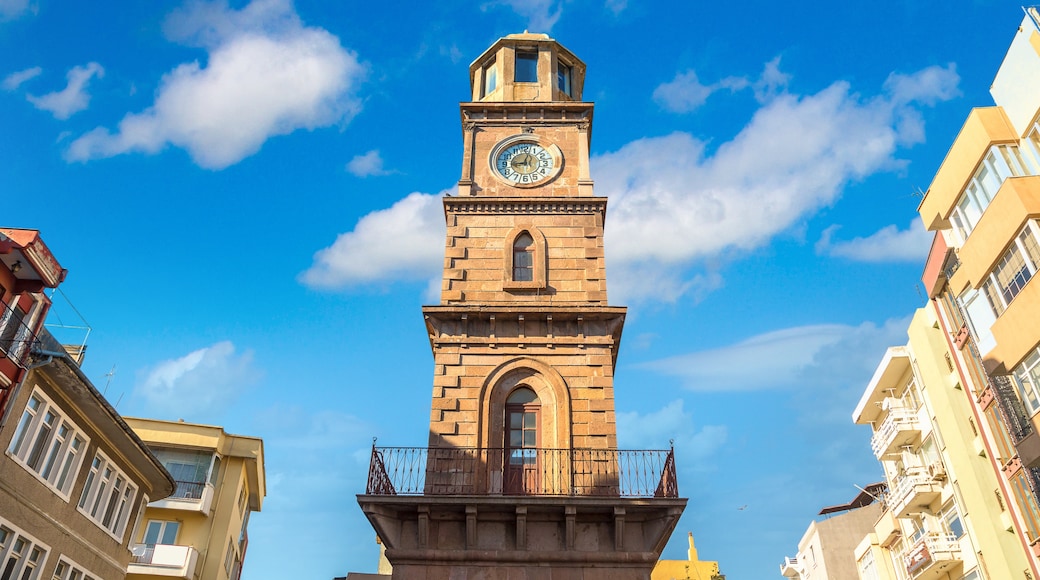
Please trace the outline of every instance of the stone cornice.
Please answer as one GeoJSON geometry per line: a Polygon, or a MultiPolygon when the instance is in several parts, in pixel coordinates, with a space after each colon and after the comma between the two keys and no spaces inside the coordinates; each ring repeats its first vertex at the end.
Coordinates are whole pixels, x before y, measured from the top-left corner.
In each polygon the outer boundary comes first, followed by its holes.
{"type": "Polygon", "coordinates": [[[468,197],[443,197],[445,213],[517,214],[583,214],[606,213],[607,197],[568,197],[564,198],[544,197],[488,197],[472,196],[468,197]]]}

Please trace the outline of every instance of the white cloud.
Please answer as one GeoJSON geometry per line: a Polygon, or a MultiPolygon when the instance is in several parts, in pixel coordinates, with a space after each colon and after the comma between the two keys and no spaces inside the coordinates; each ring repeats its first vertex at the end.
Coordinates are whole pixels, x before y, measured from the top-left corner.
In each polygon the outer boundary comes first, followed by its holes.
{"type": "Polygon", "coordinates": [[[0,21],[9,20],[13,20],[29,10],[30,5],[28,0],[0,0],[0,21]]]}
{"type": "Polygon", "coordinates": [[[689,113],[701,107],[711,95],[720,90],[727,90],[734,92],[748,88],[753,89],[756,99],[761,103],[768,101],[785,89],[790,77],[779,70],[780,56],[765,64],[761,76],[756,80],[739,77],[728,77],[709,85],[702,84],[694,70],[677,73],[673,80],[659,85],[653,93],[653,99],[663,108],[674,113],[689,113]]]}
{"type": "Polygon", "coordinates": [[[401,279],[421,280],[437,277],[443,263],[445,232],[444,214],[441,199],[448,191],[437,194],[412,193],[389,208],[370,213],[360,219],[353,230],[339,235],[332,245],[317,252],[312,266],[299,277],[307,286],[331,288],[401,279]]]}
{"type": "Polygon", "coordinates": [[[20,71],[12,73],[5,77],[0,85],[6,91],[13,91],[29,80],[38,76],[42,73],[42,68],[37,66],[20,71]]]}
{"type": "Polygon", "coordinates": [[[893,319],[880,326],[867,322],[854,326],[835,324],[813,325],[788,328],[760,334],[734,344],[645,363],[641,367],[679,378],[687,389],[703,392],[725,392],[796,388],[800,389],[817,388],[862,379],[867,381],[887,347],[896,344],[905,344],[908,319],[893,319]]]}
{"type": "Polygon", "coordinates": [[[146,372],[135,388],[135,393],[143,397],[156,413],[181,417],[205,412],[228,404],[242,391],[256,382],[262,374],[254,367],[252,351],[237,353],[233,344],[228,341],[222,341],[205,348],[194,351],[182,357],[161,362],[146,372]]]}
{"type": "Polygon", "coordinates": [[[549,33],[562,14],[563,8],[563,0],[497,0],[482,6],[485,10],[490,6],[507,6],[520,16],[528,20],[528,30],[537,33],[549,33]]]}
{"type": "MultiPolygon", "coordinates": [[[[957,83],[955,71],[933,67],[917,74],[938,80],[915,82],[916,74],[889,85],[891,92],[866,100],[851,92],[848,84],[840,81],[813,95],[778,94],[763,105],[734,139],[720,145],[714,155],[705,155],[705,143],[684,132],[634,141],[613,152],[593,157],[592,174],[597,178],[597,193],[611,197],[611,220],[605,234],[610,272],[624,271],[635,263],[642,271],[655,271],[670,276],[666,283],[627,288],[624,283],[632,278],[613,277],[612,295],[670,300],[688,291],[686,267],[762,246],[792,225],[837,200],[846,184],[901,165],[894,156],[898,146],[918,142],[923,136],[917,128],[899,121],[916,113],[913,105],[950,97],[949,85],[957,83]]],[[[778,86],[777,72],[762,90],[778,86]]]]}
{"type": "Polygon", "coordinates": [[[100,78],[104,76],[104,69],[97,62],[91,62],[84,66],[77,66],[70,69],[66,76],[68,81],[67,85],[63,90],[46,94],[41,96],[27,95],[27,100],[33,104],[37,109],[49,111],[58,119],[65,120],[77,112],[84,110],[89,106],[90,97],[86,91],[89,81],[96,76],[100,78]]]}
{"type": "Polygon", "coordinates": [[[354,53],[343,48],[337,38],[322,28],[304,26],[288,0],[255,0],[241,10],[231,10],[225,2],[192,3],[166,20],[166,34],[173,40],[206,48],[209,56],[205,65],[195,62],[181,64],[162,77],[154,104],[143,112],[126,114],[115,133],[101,126],[76,139],[65,153],[69,161],[84,161],[132,152],[156,153],[169,144],[186,149],[196,163],[205,168],[221,169],[257,152],[268,138],[302,129],[314,129],[348,121],[361,107],[352,95],[365,70],[354,53]]]}
{"type": "Polygon", "coordinates": [[[628,0],[605,0],[605,7],[616,16],[623,12],[627,8],[628,0]]]}
{"type": "Polygon", "coordinates": [[[358,177],[379,176],[391,173],[383,168],[383,161],[378,150],[371,150],[364,154],[356,156],[347,163],[346,168],[349,172],[358,177]]]}
{"type": "MultiPolygon", "coordinates": [[[[684,411],[684,401],[678,398],[659,410],[643,414],[636,412],[617,412],[617,430],[620,448],[629,449],[663,449],[670,440],[674,440],[677,453],[690,460],[709,456],[726,441],[727,433],[726,426],[708,425],[696,430],[692,415],[684,411]]],[[[682,462],[687,465],[691,462],[682,462]]]]}
{"type": "Polygon", "coordinates": [[[906,230],[899,230],[896,225],[889,225],[866,237],[858,237],[848,241],[833,241],[833,234],[841,227],[836,225],[828,227],[822,234],[815,247],[818,254],[828,255],[863,262],[891,262],[895,261],[922,262],[926,257],[934,234],[927,231],[920,220],[914,219],[906,230]]]}

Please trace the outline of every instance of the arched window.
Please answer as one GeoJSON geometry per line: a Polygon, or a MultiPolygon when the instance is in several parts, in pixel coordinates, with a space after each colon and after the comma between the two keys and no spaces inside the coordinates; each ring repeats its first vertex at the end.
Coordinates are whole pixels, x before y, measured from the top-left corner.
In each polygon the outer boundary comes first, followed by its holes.
{"type": "Polygon", "coordinates": [[[540,405],[536,392],[525,386],[521,386],[510,393],[505,406],[506,441],[505,450],[506,464],[504,490],[506,494],[523,494],[538,493],[540,487],[538,469],[540,462],[539,454],[540,434],[540,405]]]}
{"type": "Polygon", "coordinates": [[[530,234],[525,231],[516,237],[513,244],[513,281],[520,282],[529,282],[534,280],[534,254],[535,247],[534,240],[530,234]]]}

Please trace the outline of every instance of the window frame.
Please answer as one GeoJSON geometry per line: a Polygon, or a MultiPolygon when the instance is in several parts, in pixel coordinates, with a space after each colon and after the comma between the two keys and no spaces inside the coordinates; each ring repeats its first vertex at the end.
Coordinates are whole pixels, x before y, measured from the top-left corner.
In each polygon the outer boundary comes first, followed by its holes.
{"type": "Polygon", "coordinates": [[[503,240],[503,260],[502,264],[503,278],[503,289],[508,290],[541,290],[547,288],[547,252],[545,236],[533,225],[522,225],[511,230],[503,240]],[[532,239],[533,245],[531,253],[532,264],[531,269],[531,280],[525,281],[515,279],[515,242],[526,232],[532,239]]]}
{"type": "Polygon", "coordinates": [[[62,554],[56,564],[53,572],[51,576],[51,580],[99,580],[100,576],[89,571],[84,567],[62,554]],[[63,571],[59,570],[63,564],[68,568],[63,571]]]}
{"type": "Polygon", "coordinates": [[[33,388],[19,418],[6,453],[16,463],[25,469],[67,503],[92,440],[75,421],[38,386],[33,388]],[[47,416],[52,416],[53,420],[49,426],[47,416]],[[38,408],[30,408],[35,400],[38,408]],[[66,430],[65,435],[61,434],[62,429],[66,430]],[[47,431],[42,430],[46,425],[47,431]]]}
{"type": "Polygon", "coordinates": [[[539,68],[540,52],[537,47],[527,48],[521,48],[517,47],[514,52],[514,83],[535,84],[539,83],[538,68],[539,68]],[[533,79],[525,80],[531,77],[525,75],[524,79],[520,79],[521,71],[530,72],[520,66],[522,60],[526,62],[533,62],[533,79]],[[529,58],[533,55],[533,59],[529,58]]]}
{"type": "Polygon", "coordinates": [[[125,536],[126,528],[140,491],[129,476],[99,448],[88,467],[90,471],[84,484],[77,506],[78,511],[118,541],[122,542],[125,536]]]}
{"type": "Polygon", "coordinates": [[[23,552],[16,558],[12,568],[10,578],[22,580],[26,570],[26,564],[31,561],[26,556],[36,555],[35,563],[25,580],[39,580],[41,576],[49,554],[51,550],[50,546],[41,542],[34,537],[5,519],[0,518],[0,576],[3,576],[11,561],[11,555],[18,540],[28,543],[23,552]]]}
{"type": "Polygon", "coordinates": [[[573,66],[557,58],[556,75],[556,82],[557,90],[568,97],[573,97],[573,66]]]}
{"type": "Polygon", "coordinates": [[[963,242],[969,237],[1004,182],[1007,178],[1031,175],[1035,174],[1034,167],[1023,159],[1018,146],[1012,143],[1004,143],[991,145],[956,200],[950,218],[954,230],[963,242]]]}
{"type": "Polygon", "coordinates": [[[984,276],[980,286],[996,318],[1000,317],[1025,287],[1036,275],[1040,267],[1040,227],[1035,220],[1029,220],[1015,235],[1008,246],[998,259],[991,270],[984,276]],[[1021,261],[1022,267],[1015,271],[1002,272],[1002,269],[1012,264],[1015,258],[1021,261]],[[1006,277],[1006,284],[1000,280],[1006,277]],[[1008,278],[1005,274],[1012,274],[1008,278]]]}

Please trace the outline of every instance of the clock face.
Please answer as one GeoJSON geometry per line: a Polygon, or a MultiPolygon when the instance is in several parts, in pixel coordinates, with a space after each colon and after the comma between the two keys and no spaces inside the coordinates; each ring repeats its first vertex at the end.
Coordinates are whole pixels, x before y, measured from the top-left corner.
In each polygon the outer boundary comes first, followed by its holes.
{"type": "Polygon", "coordinates": [[[537,143],[529,142],[518,142],[499,150],[494,162],[495,168],[499,175],[507,180],[519,185],[531,185],[547,179],[554,175],[555,163],[554,156],[545,148],[537,143]]]}

